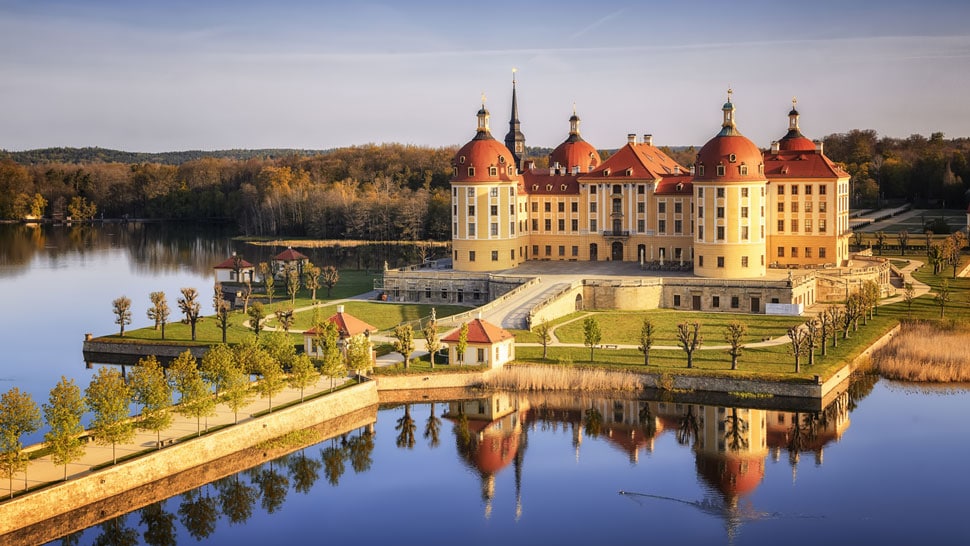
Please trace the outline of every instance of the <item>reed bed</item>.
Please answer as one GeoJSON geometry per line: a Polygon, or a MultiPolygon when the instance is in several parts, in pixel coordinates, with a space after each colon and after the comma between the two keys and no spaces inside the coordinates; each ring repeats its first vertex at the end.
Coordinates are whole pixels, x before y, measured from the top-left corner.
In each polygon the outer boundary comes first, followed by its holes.
{"type": "Polygon", "coordinates": [[[970,382],[970,327],[964,325],[944,324],[932,322],[904,323],[898,335],[889,343],[873,355],[872,360],[881,375],[890,379],[918,382],[970,382]]]}
{"type": "Polygon", "coordinates": [[[655,380],[641,374],[611,370],[580,368],[562,365],[556,366],[510,366],[494,374],[484,382],[483,387],[489,389],[524,391],[636,391],[655,386],[655,380]]]}

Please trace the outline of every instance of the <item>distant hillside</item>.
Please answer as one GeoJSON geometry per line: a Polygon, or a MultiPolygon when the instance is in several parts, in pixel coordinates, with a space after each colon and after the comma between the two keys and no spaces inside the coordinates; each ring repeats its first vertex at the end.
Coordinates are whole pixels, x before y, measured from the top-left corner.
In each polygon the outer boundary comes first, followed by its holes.
{"type": "Polygon", "coordinates": [[[94,147],[76,148],[57,147],[14,152],[0,150],[0,159],[8,158],[23,165],[53,163],[85,164],[90,163],[122,163],[127,164],[156,163],[170,165],[179,165],[189,161],[205,158],[220,158],[237,160],[262,159],[273,159],[290,156],[312,156],[326,153],[332,150],[268,149],[243,149],[208,151],[195,150],[157,153],[131,152],[94,147]]]}

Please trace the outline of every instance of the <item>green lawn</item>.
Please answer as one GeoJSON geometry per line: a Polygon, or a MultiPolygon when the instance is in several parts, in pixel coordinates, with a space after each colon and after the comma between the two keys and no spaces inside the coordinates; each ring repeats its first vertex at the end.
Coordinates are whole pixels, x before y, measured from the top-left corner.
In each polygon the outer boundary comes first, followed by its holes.
{"type": "MultiPolygon", "coordinates": [[[[467,311],[468,307],[460,306],[417,304],[405,304],[362,301],[349,301],[342,303],[345,312],[370,324],[381,330],[388,330],[403,322],[416,320],[430,315],[432,308],[435,308],[436,315],[440,318],[467,311]]],[[[309,329],[313,323],[315,310],[307,310],[296,313],[292,330],[302,330],[309,329]]],[[[325,319],[337,312],[337,304],[328,304],[317,307],[321,317],[325,319]]],[[[268,326],[277,327],[279,322],[274,319],[267,321],[268,326]]]]}
{"type": "MultiPolygon", "coordinates": [[[[655,345],[677,345],[677,324],[684,322],[699,322],[700,332],[708,344],[719,345],[724,343],[723,334],[726,325],[733,321],[739,321],[745,324],[748,330],[744,343],[755,342],[784,335],[791,326],[802,323],[805,319],[801,317],[758,315],[754,314],[709,313],[659,309],[646,311],[606,311],[596,312],[593,316],[598,321],[602,335],[602,344],[638,344],[643,320],[648,317],[656,328],[655,345]]],[[[580,318],[556,328],[555,335],[562,343],[584,343],[583,325],[584,319],[580,318]]],[[[574,313],[565,319],[570,320],[582,316],[582,313],[574,313]]]]}

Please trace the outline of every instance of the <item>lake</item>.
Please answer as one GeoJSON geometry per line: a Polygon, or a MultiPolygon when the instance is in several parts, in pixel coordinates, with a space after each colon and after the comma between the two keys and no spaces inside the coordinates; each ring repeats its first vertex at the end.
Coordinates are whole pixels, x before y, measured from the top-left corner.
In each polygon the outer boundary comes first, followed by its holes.
{"type": "MultiPolygon", "coordinates": [[[[315,544],[319,543],[528,544],[637,544],[651,542],[686,544],[816,544],[820,543],[963,544],[970,542],[970,528],[965,501],[970,391],[964,388],[926,388],[863,377],[823,412],[811,412],[789,401],[756,399],[741,407],[723,407],[698,394],[660,401],[556,394],[520,396],[498,393],[487,397],[382,406],[373,425],[305,447],[274,461],[254,461],[252,467],[51,544],[315,544]]],[[[110,302],[122,294],[133,300],[133,328],[147,326],[148,293],[163,289],[172,301],[182,286],[196,287],[204,295],[213,282],[211,268],[235,250],[246,256],[269,256],[282,249],[258,248],[232,240],[232,230],[216,225],[111,224],[103,226],[53,227],[0,226],[0,281],[5,299],[1,331],[0,389],[21,388],[41,403],[62,374],[84,386],[94,372],[85,368],[80,349],[84,334],[116,331],[110,302]]],[[[357,256],[331,256],[311,255],[315,263],[356,263],[357,256]]],[[[403,255],[361,259],[399,263],[403,255]]]]}

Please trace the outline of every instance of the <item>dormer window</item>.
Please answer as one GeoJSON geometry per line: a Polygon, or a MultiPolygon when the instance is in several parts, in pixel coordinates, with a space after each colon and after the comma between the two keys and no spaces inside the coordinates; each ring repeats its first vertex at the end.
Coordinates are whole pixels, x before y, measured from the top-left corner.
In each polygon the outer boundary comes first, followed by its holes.
{"type": "Polygon", "coordinates": [[[458,167],[453,167],[453,176],[456,177],[458,176],[458,167]]]}
{"type": "Polygon", "coordinates": [[[514,167],[512,167],[511,165],[507,167],[507,173],[509,176],[513,176],[514,174],[514,167]]]}
{"type": "Polygon", "coordinates": [[[475,175],[475,168],[473,167],[468,167],[468,176],[470,177],[474,177],[475,175]]]}
{"type": "Polygon", "coordinates": [[[562,184],[561,187],[561,191],[565,192],[567,190],[567,186],[566,184],[562,184]]]}
{"type": "Polygon", "coordinates": [[[466,157],[464,156],[460,156],[459,158],[459,162],[460,164],[464,164],[466,160],[466,157]]]}
{"type": "Polygon", "coordinates": [[[728,156],[729,162],[733,163],[736,162],[736,155],[732,153],[733,154],[729,154],[729,158],[728,156]]]}
{"type": "Polygon", "coordinates": [[[703,164],[701,164],[697,166],[698,176],[699,176],[703,177],[705,173],[705,168],[703,164]]]}
{"type": "Polygon", "coordinates": [[[743,164],[739,166],[739,174],[742,175],[746,175],[748,174],[748,170],[747,165],[743,164]]]}
{"type": "Polygon", "coordinates": [[[632,168],[628,168],[627,170],[626,168],[625,175],[628,176],[628,177],[633,175],[633,170],[632,168]]]}
{"type": "Polygon", "coordinates": [[[499,158],[499,163],[505,163],[506,160],[505,157],[500,155],[499,158]]]}
{"type": "Polygon", "coordinates": [[[724,176],[725,174],[725,169],[724,165],[717,165],[716,170],[717,177],[718,176],[724,176]]]}
{"type": "Polygon", "coordinates": [[[679,192],[683,190],[684,184],[682,183],[677,183],[675,186],[676,191],[679,192]]]}
{"type": "Polygon", "coordinates": [[[610,169],[608,168],[606,169],[604,169],[603,174],[604,177],[606,177],[610,176],[610,169]]]}
{"type": "Polygon", "coordinates": [[[496,175],[497,177],[498,172],[497,168],[493,166],[490,166],[489,169],[489,176],[495,177],[496,175]]]}
{"type": "Polygon", "coordinates": [[[537,184],[533,184],[531,189],[533,190],[531,191],[538,191],[539,187],[537,184]]]}
{"type": "Polygon", "coordinates": [[[546,191],[552,191],[553,187],[551,184],[547,184],[546,187],[546,191]]]}

